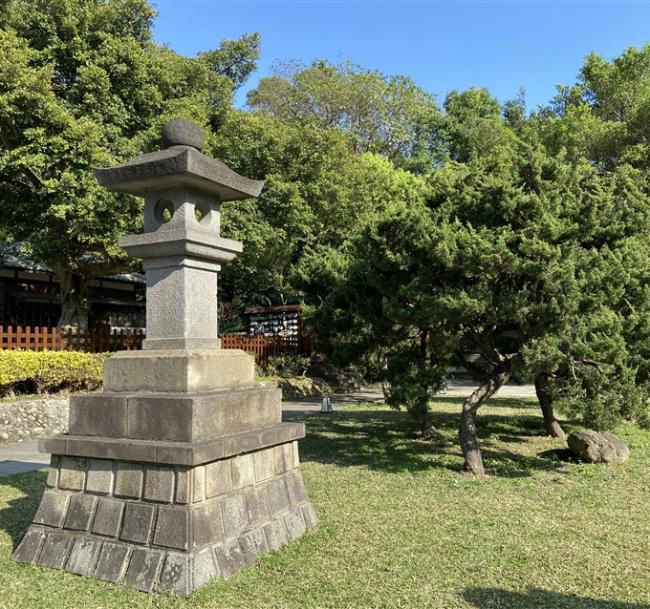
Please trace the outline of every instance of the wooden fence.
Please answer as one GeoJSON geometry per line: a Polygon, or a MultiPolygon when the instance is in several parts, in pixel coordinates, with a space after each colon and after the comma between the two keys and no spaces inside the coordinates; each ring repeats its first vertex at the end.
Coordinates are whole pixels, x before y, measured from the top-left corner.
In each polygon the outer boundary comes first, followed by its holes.
{"type": "Polygon", "coordinates": [[[222,348],[229,349],[241,349],[254,355],[257,364],[264,369],[267,366],[269,358],[281,354],[308,354],[312,351],[306,337],[294,336],[282,337],[284,336],[251,336],[235,334],[225,334],[220,336],[222,348]]]}
{"type": "MultiPolygon", "coordinates": [[[[111,352],[122,350],[136,350],[142,348],[142,341],[145,337],[145,331],[128,329],[111,331],[108,327],[83,331],[76,329],[61,330],[54,328],[0,326],[0,349],[17,350],[21,349],[39,351],[47,350],[62,351],[111,352]]],[[[259,366],[266,367],[269,357],[281,354],[297,354],[310,353],[310,346],[305,337],[250,336],[237,334],[225,334],[220,337],[222,349],[241,349],[254,355],[259,366]]]]}
{"type": "Polygon", "coordinates": [[[45,327],[24,327],[0,326],[0,349],[16,350],[21,349],[39,351],[47,350],[64,351],[107,352],[122,350],[136,350],[142,348],[142,341],[145,336],[144,331],[128,329],[112,331],[108,328],[102,328],[86,330],[49,328],[45,327]]]}

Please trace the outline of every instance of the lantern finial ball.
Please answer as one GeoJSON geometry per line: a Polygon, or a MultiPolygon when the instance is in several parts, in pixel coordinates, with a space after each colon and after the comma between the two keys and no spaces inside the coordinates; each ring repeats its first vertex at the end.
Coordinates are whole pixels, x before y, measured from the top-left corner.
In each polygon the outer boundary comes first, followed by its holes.
{"type": "Polygon", "coordinates": [[[196,124],[186,119],[177,119],[171,121],[164,125],[161,132],[162,146],[165,148],[176,146],[188,146],[201,151],[205,141],[203,130],[196,124]]]}

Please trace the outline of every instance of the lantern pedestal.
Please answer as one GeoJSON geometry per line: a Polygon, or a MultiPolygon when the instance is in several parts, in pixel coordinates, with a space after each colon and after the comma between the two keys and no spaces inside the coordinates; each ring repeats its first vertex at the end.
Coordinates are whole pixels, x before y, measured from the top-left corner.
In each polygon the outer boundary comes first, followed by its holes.
{"type": "Polygon", "coordinates": [[[43,448],[58,453],[51,460],[46,489],[33,522],[14,554],[14,560],[60,569],[121,584],[147,592],[173,592],[183,597],[216,576],[226,577],[257,560],[262,555],[298,538],[318,522],[299,473],[297,439],[305,434],[301,424],[283,424],[258,431],[228,436],[212,442],[125,441],[79,436],[59,436],[43,442],[43,448]],[[158,457],[159,461],[138,459],[134,457],[158,457]]]}
{"type": "Polygon", "coordinates": [[[112,189],[145,197],[144,234],[124,237],[120,243],[128,253],[142,259],[147,278],[147,337],[140,352],[119,352],[104,362],[104,392],[71,398],[69,432],[41,441],[40,448],[52,455],[46,489],[36,516],[14,555],[14,560],[60,569],[121,584],[147,592],[172,592],[183,596],[217,576],[226,577],[257,560],[259,556],[299,537],[318,521],[300,476],[297,440],[306,434],[302,423],[281,423],[281,391],[254,382],[254,357],[239,350],[220,350],[217,332],[217,276],[222,262],[232,261],[242,244],[218,236],[221,202],[258,196],[263,184],[237,175],[221,162],[201,154],[203,132],[193,124],[180,119],[163,128],[164,151],[147,154],[119,167],[95,170],[100,183],[112,189]]]}

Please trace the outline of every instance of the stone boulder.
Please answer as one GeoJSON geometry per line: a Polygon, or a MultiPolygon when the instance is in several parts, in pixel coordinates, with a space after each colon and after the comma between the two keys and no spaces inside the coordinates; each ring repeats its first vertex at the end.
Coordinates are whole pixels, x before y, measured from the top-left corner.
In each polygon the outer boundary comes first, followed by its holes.
{"type": "Polygon", "coordinates": [[[629,447],[622,441],[611,433],[605,432],[599,432],[592,430],[583,430],[574,432],[569,435],[567,440],[569,448],[573,454],[585,462],[594,463],[621,464],[625,462],[628,458],[630,453],[629,447]]]}

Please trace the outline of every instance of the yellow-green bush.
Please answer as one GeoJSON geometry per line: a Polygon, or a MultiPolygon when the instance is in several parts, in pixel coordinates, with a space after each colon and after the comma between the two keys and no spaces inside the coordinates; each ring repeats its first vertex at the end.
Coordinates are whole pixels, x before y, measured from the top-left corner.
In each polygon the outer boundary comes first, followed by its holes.
{"type": "Polygon", "coordinates": [[[111,354],[101,353],[97,354],[89,353],[58,351],[27,351],[1,350],[0,355],[0,392],[4,394],[15,391],[44,393],[62,390],[75,390],[94,389],[100,386],[102,381],[102,371],[104,359],[111,354]]]}

